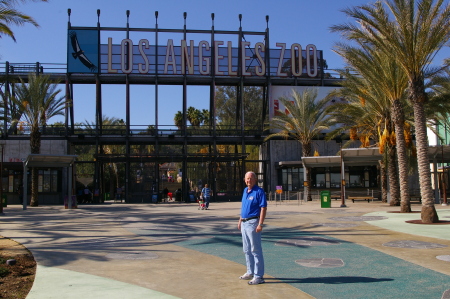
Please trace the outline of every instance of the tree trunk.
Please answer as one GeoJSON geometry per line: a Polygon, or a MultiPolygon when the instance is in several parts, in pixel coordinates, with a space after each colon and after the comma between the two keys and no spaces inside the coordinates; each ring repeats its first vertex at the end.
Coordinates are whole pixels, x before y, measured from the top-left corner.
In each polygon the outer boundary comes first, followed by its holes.
{"type": "MultiPolygon", "coordinates": [[[[38,169],[34,167],[33,167],[31,171],[31,195],[30,206],[35,207],[39,206],[38,197],[38,169]]],[[[39,154],[40,152],[41,139],[40,138],[41,134],[38,126],[32,126],[30,136],[30,143],[31,153],[34,154],[39,154]]]]}
{"type": "Polygon", "coordinates": [[[410,198],[408,182],[408,163],[406,149],[406,144],[404,136],[404,114],[402,105],[400,100],[396,99],[393,103],[392,108],[392,114],[393,122],[395,127],[396,139],[396,147],[398,166],[399,176],[401,205],[400,212],[403,213],[407,213],[411,212],[410,202],[410,198]]]}
{"type": "MultiPolygon", "coordinates": [[[[306,185],[308,195],[307,197],[307,201],[312,201],[311,190],[311,169],[308,167],[305,168],[307,169],[303,169],[306,171],[307,187],[306,185]]],[[[305,157],[309,157],[311,154],[311,143],[307,143],[303,144],[302,142],[302,156],[305,157]]]]}
{"type": "Polygon", "coordinates": [[[387,186],[387,173],[386,169],[385,164],[382,160],[379,161],[380,175],[381,194],[381,200],[383,203],[387,203],[387,193],[388,195],[387,186]]]}
{"type": "Polygon", "coordinates": [[[419,180],[422,203],[421,219],[423,223],[437,223],[439,220],[434,204],[434,198],[431,183],[431,177],[430,164],[428,156],[428,144],[426,124],[426,120],[424,110],[425,92],[423,82],[423,80],[418,79],[410,81],[409,86],[409,99],[413,104],[417,153],[417,159],[419,176],[419,180]]]}
{"type": "Polygon", "coordinates": [[[398,176],[397,168],[396,163],[396,154],[395,147],[391,146],[388,146],[388,177],[390,190],[391,200],[389,204],[392,206],[399,206],[400,204],[400,194],[398,176]]]}

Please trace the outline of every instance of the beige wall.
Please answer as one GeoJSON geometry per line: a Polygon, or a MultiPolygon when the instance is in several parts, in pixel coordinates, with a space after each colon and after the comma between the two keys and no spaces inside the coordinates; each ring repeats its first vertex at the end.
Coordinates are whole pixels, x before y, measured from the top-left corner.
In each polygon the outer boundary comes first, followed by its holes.
{"type": "MultiPolygon", "coordinates": [[[[31,152],[30,149],[30,140],[0,140],[0,145],[4,145],[4,151],[3,162],[21,162],[26,159],[31,152]]],[[[67,141],[63,140],[41,140],[41,154],[62,155],[67,154],[67,141]]]]}

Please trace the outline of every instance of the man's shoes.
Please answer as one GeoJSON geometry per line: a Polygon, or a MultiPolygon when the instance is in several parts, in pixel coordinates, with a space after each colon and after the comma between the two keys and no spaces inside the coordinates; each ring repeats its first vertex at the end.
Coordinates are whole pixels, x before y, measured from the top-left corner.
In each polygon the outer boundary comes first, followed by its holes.
{"type": "Polygon", "coordinates": [[[266,283],[265,282],[263,278],[255,277],[247,283],[250,285],[254,285],[266,283]]]}
{"type": "Polygon", "coordinates": [[[251,280],[253,278],[253,274],[250,274],[246,273],[238,278],[242,279],[240,280],[251,280]]]}

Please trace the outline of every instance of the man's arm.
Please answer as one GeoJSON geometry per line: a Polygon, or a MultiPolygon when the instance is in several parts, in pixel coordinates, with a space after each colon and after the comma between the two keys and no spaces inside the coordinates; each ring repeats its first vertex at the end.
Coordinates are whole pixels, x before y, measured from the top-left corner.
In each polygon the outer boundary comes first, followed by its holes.
{"type": "Polygon", "coordinates": [[[263,228],[263,224],[266,216],[267,207],[262,207],[264,208],[261,208],[260,214],[259,221],[258,225],[256,229],[256,232],[261,232],[263,228]]]}

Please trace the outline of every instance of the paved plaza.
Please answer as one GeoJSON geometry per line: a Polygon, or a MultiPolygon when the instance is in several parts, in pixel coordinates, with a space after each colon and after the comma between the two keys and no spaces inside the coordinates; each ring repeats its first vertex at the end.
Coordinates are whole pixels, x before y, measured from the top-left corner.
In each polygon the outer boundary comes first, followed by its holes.
{"type": "MultiPolygon", "coordinates": [[[[107,203],[100,205],[82,205],[70,210],[60,206],[45,206],[23,210],[21,206],[8,206],[1,217],[1,235],[21,243],[32,252],[38,264],[35,282],[27,299],[74,298],[92,299],[103,298],[197,298],[450,298],[450,224],[429,225],[406,223],[406,221],[420,219],[420,213],[399,214],[399,209],[380,202],[348,202],[346,208],[339,208],[340,201],[332,201],[332,208],[321,208],[318,200],[311,202],[270,202],[263,232],[263,247],[266,264],[265,284],[252,286],[237,278],[246,272],[240,233],[237,229],[240,202],[212,202],[209,210],[199,210],[195,203],[126,204],[122,203],[107,203]]],[[[450,222],[450,208],[436,205],[441,220],[450,222]]],[[[414,211],[420,212],[421,205],[411,205],[414,211]]]]}

